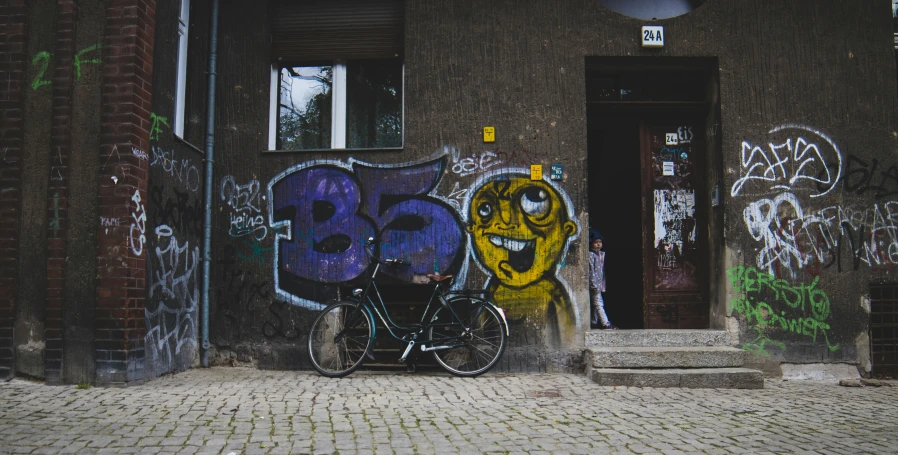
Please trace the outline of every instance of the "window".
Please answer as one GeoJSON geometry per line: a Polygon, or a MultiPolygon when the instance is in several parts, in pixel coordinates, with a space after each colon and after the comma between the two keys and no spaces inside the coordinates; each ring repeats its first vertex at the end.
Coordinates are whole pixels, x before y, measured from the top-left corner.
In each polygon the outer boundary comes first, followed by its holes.
{"type": "Polygon", "coordinates": [[[176,91],[175,95],[174,132],[178,137],[184,138],[185,122],[186,87],[187,67],[188,30],[189,18],[190,0],[180,0],[180,4],[178,28],[178,50],[176,91]]]}
{"type": "Polygon", "coordinates": [[[277,149],[298,150],[336,148],[394,148],[402,146],[402,63],[396,60],[359,60],[346,62],[337,61],[330,65],[306,66],[285,66],[280,69],[277,120],[277,149]]]}
{"type": "Polygon", "coordinates": [[[277,62],[272,67],[269,148],[280,150],[399,148],[403,146],[403,64],[402,60],[404,9],[404,2],[400,0],[330,0],[326,2],[305,0],[296,1],[275,0],[272,16],[272,54],[277,62]]]}

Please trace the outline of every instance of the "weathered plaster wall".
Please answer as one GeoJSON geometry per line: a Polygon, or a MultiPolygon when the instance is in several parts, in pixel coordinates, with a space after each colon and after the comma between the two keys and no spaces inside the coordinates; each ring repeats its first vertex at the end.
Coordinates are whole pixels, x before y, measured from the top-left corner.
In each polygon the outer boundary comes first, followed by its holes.
{"type": "Polygon", "coordinates": [[[312,246],[332,234],[345,234],[352,242],[370,234],[379,238],[383,254],[406,254],[424,267],[464,275],[467,287],[491,287],[514,320],[512,342],[502,368],[509,370],[562,368],[574,365],[588,317],[584,236],[589,179],[586,174],[585,57],[642,55],[718,57],[720,112],[707,116],[724,162],[720,169],[709,169],[709,180],[721,186],[723,212],[712,220],[712,235],[725,237],[726,250],[712,254],[713,263],[724,269],[713,284],[712,324],[723,329],[727,315],[737,318],[742,345],[763,360],[797,362],[858,362],[855,340],[867,327],[867,315],[860,303],[870,282],[890,278],[898,251],[891,215],[895,177],[895,76],[887,2],[847,2],[709,1],[688,15],[661,21],[668,35],[663,50],[641,50],[637,40],[641,20],[624,17],[592,2],[473,1],[406,2],[405,147],[400,152],[261,153],[267,149],[270,52],[266,8],[222,1],[216,141],[214,264],[212,338],[221,356],[273,368],[305,368],[302,339],[319,304],[336,296],[338,289],[353,286],[364,258],[351,242],[335,261],[314,256],[312,246]],[[516,176],[530,164],[564,164],[565,178],[541,188],[555,208],[549,241],[534,259],[546,269],[542,279],[505,280],[482,229],[488,225],[473,211],[482,197],[505,190],[487,182],[496,177],[512,190],[527,181],[516,176]],[[415,204],[378,209],[367,204],[328,225],[311,215],[310,182],[327,184],[370,205],[380,196],[414,194],[415,204]],[[393,235],[387,225],[404,210],[430,216],[429,227],[393,235]],[[496,143],[482,143],[483,126],[496,127],[496,143]]]}
{"type": "MultiPolygon", "coordinates": [[[[33,82],[40,74],[40,65],[32,65],[26,68],[25,79],[30,84],[24,95],[24,137],[22,155],[22,195],[19,222],[19,250],[21,254],[18,271],[18,293],[15,306],[16,320],[14,331],[15,349],[15,369],[23,374],[39,377],[44,377],[43,359],[45,344],[44,324],[46,299],[47,221],[46,203],[48,194],[49,159],[52,104],[52,93],[48,86],[39,86],[42,90],[33,89],[33,82]]],[[[30,4],[28,10],[29,23],[27,39],[27,55],[30,62],[42,51],[48,60],[51,56],[48,51],[54,47],[55,2],[43,1],[30,4]]]]}
{"type": "Polygon", "coordinates": [[[895,78],[887,2],[757,2],[709,1],[688,15],[659,22],[668,34],[664,50],[639,49],[636,35],[644,21],[623,17],[591,2],[494,2],[410,3],[408,11],[408,135],[411,148],[424,149],[451,141],[461,149],[477,150],[479,126],[494,123],[498,132],[498,147],[528,149],[543,164],[559,156],[571,174],[565,188],[577,207],[582,205],[588,179],[572,164],[585,155],[583,56],[591,55],[717,56],[720,64],[720,136],[724,167],[720,182],[724,196],[726,245],[737,257],[724,265],[734,280],[713,285],[726,290],[732,302],[715,302],[740,320],[741,343],[764,359],[792,362],[859,361],[854,339],[867,328],[867,315],[860,303],[870,281],[891,278],[895,233],[890,211],[893,187],[895,78]],[[770,287],[739,279],[739,266],[753,267],[785,281],[770,287]],[[778,148],[782,166],[772,156],[768,143],[779,145],[791,138],[791,155],[778,148]],[[770,305],[757,312],[760,300],[770,305]],[[747,293],[749,302],[737,297],[747,293]]]}
{"type": "MultiPolygon", "coordinates": [[[[588,56],[717,57],[720,84],[708,98],[719,97],[719,111],[707,112],[705,141],[722,163],[708,168],[709,189],[719,186],[724,201],[710,218],[709,234],[724,248],[712,252],[711,325],[731,329],[758,364],[842,362],[869,367],[869,284],[894,281],[898,236],[892,212],[898,209],[895,61],[887,2],[709,0],[690,14],[661,21],[667,35],[664,49],[644,50],[638,44],[640,21],[609,11],[593,1],[406,1],[404,149],[400,151],[268,153],[270,63],[269,10],[259,3],[221,1],[215,137],[212,311],[210,320],[217,361],[251,362],[263,368],[308,368],[303,338],[321,305],[358,285],[366,260],[360,241],[375,236],[378,256],[411,259],[412,269],[394,272],[390,295],[404,301],[429,295],[408,281],[427,272],[454,273],[465,287],[490,290],[512,319],[512,342],[499,368],[507,371],[576,369],[588,316],[586,277],[588,202],[592,195],[587,171],[585,61],[588,56]],[[527,178],[530,164],[563,164],[563,180],[532,182],[527,178]],[[482,127],[496,127],[496,143],[482,142],[482,127]]],[[[15,105],[3,127],[13,148],[3,150],[4,201],[15,201],[16,232],[3,251],[16,251],[16,271],[5,261],[3,279],[16,279],[15,306],[4,304],[0,369],[67,382],[127,382],[187,368],[197,362],[203,159],[209,0],[192,1],[186,140],[173,138],[177,10],[175,4],[133,0],[119,4],[62,1],[28,3],[23,84],[21,130],[15,129],[15,105]]]]}

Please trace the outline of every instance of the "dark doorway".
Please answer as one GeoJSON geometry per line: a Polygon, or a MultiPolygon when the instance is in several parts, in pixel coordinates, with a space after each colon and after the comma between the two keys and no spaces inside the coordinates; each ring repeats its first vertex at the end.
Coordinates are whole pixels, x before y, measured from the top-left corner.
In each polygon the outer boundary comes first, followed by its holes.
{"type": "Polygon", "coordinates": [[[608,115],[588,115],[588,158],[590,181],[589,192],[590,226],[600,231],[604,238],[603,249],[606,253],[606,270],[607,290],[604,296],[609,320],[622,329],[638,329],[643,327],[642,315],[643,295],[643,269],[641,195],[639,131],[638,119],[632,116],[608,115]]]}
{"type": "Polygon", "coordinates": [[[607,290],[605,294],[605,308],[610,320],[621,329],[705,328],[709,326],[710,257],[708,168],[716,160],[710,150],[717,150],[704,140],[705,125],[716,123],[716,59],[702,58],[628,57],[597,57],[586,59],[587,126],[590,226],[602,232],[606,256],[607,290]]]}

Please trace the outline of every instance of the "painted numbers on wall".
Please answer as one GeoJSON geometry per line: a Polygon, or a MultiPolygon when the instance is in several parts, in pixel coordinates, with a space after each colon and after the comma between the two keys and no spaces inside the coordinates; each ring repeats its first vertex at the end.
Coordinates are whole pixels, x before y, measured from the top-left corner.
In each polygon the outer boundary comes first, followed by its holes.
{"type": "MultiPolygon", "coordinates": [[[[367,268],[370,262],[363,244],[370,236],[375,239],[376,248],[374,254],[383,258],[399,258],[411,263],[409,273],[423,275],[429,273],[451,273],[459,268],[465,252],[465,239],[458,216],[445,201],[431,194],[445,169],[446,157],[424,163],[389,167],[370,165],[350,159],[348,163],[332,162],[314,162],[296,166],[275,177],[268,185],[270,224],[273,229],[285,229],[287,233],[278,233],[275,240],[275,287],[280,296],[295,304],[318,309],[320,304],[306,297],[295,294],[301,286],[290,284],[309,283],[338,284],[356,280],[367,268]]],[[[386,270],[389,275],[406,272],[386,270]]]]}
{"type": "MultiPolygon", "coordinates": [[[[32,89],[36,90],[43,86],[52,84],[52,82],[44,78],[50,64],[51,54],[46,51],[41,51],[36,53],[32,60],[32,65],[39,67],[36,75],[31,84],[32,89]]],[[[101,57],[91,58],[85,58],[85,54],[99,51],[102,47],[102,43],[99,43],[85,48],[75,53],[73,63],[76,80],[81,80],[81,70],[83,64],[98,64],[102,63],[101,57]]]]}
{"type": "Polygon", "coordinates": [[[252,180],[248,183],[243,185],[237,184],[233,176],[227,176],[222,179],[220,190],[220,198],[231,208],[229,236],[240,237],[251,235],[257,240],[261,240],[266,237],[268,229],[261,211],[261,201],[263,197],[260,192],[260,183],[256,180],[252,180]]]}

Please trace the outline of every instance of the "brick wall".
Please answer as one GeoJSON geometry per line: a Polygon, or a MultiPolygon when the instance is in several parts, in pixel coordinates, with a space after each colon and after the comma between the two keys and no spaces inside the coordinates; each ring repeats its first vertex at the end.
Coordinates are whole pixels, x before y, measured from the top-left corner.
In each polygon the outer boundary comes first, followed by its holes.
{"type": "Polygon", "coordinates": [[[48,186],[47,216],[50,221],[47,232],[47,298],[45,312],[45,377],[48,382],[58,382],[61,377],[63,349],[63,312],[65,273],[67,252],[66,237],[69,227],[68,209],[72,129],[72,108],[75,44],[75,27],[78,7],[73,0],[58,0],[54,51],[56,58],[52,79],[53,102],[50,170],[48,186]]]}
{"type": "Polygon", "coordinates": [[[148,151],[150,123],[153,37],[154,33],[155,2],[151,0],[114,0],[107,3],[103,67],[101,137],[100,141],[99,216],[120,220],[118,226],[108,230],[98,225],[98,270],[95,344],[98,382],[121,382],[139,379],[143,374],[145,324],[146,274],[146,236],[148,236],[146,218],[148,163],[139,159],[130,152],[132,146],[148,151]]]}
{"type": "Polygon", "coordinates": [[[0,5],[0,82],[0,127],[0,378],[11,376],[13,368],[13,326],[15,322],[14,304],[16,297],[18,226],[22,181],[21,163],[23,135],[23,96],[25,64],[26,11],[25,0],[9,0],[0,5]]]}

